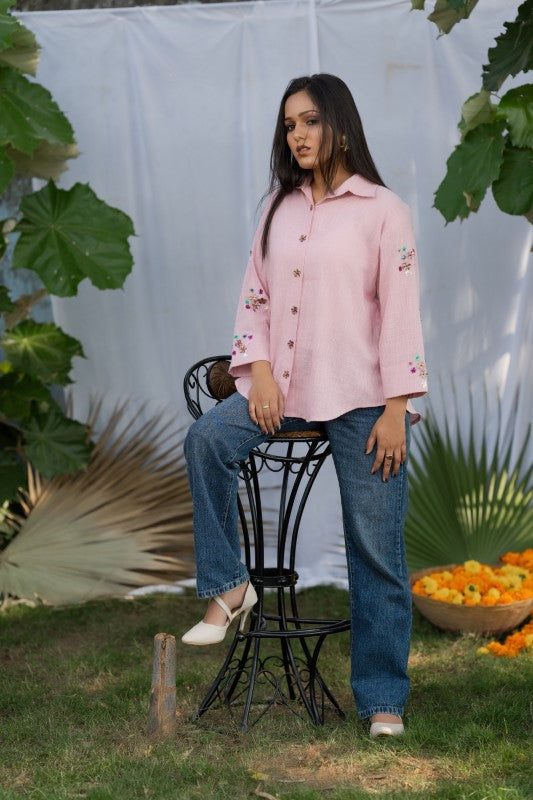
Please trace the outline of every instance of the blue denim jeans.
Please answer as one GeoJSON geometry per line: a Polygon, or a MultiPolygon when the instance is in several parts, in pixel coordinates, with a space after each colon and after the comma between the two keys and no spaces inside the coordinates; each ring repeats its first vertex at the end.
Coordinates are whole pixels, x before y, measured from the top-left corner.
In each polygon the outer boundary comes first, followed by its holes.
{"type": "MultiPolygon", "coordinates": [[[[363,719],[377,713],[402,714],[410,690],[407,669],[411,630],[411,597],[404,550],[403,528],[407,507],[407,462],[401,466],[396,477],[383,481],[381,471],[371,474],[376,452],[365,455],[366,442],[372,428],[385,406],[355,409],[335,419],[321,423],[329,439],[340,488],[349,579],[351,631],[351,682],[359,717],[363,719]]],[[[238,460],[245,459],[250,450],[268,438],[249,417],[247,399],[237,392],[193,422],[186,438],[185,453],[194,507],[194,528],[198,597],[209,598],[230,590],[248,580],[248,572],[241,560],[237,506],[238,460]]],[[[309,430],[314,424],[299,418],[285,417],[281,431],[309,430]]],[[[405,419],[407,451],[411,440],[407,413],[405,419]]]]}

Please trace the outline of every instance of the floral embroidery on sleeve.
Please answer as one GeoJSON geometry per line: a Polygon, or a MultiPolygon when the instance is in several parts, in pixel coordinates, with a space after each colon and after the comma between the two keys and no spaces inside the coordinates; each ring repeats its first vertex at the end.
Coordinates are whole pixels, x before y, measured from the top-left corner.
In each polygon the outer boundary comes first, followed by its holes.
{"type": "Polygon", "coordinates": [[[415,249],[413,248],[408,250],[405,246],[398,250],[398,253],[400,253],[400,257],[401,263],[398,268],[400,273],[404,275],[408,275],[412,274],[412,270],[415,254],[415,249]]]}
{"type": "Polygon", "coordinates": [[[247,352],[247,347],[243,340],[243,339],[247,339],[249,341],[253,339],[253,335],[244,333],[241,336],[237,334],[234,337],[232,355],[236,355],[238,351],[244,356],[247,352]]]}
{"type": "Polygon", "coordinates": [[[426,390],[428,385],[427,382],[428,373],[427,368],[425,364],[421,359],[421,355],[416,355],[409,363],[410,372],[414,374],[418,373],[421,383],[422,388],[426,390]]]}
{"type": "Polygon", "coordinates": [[[245,309],[251,309],[255,312],[259,310],[267,311],[268,307],[267,300],[264,296],[264,292],[263,289],[260,289],[256,292],[252,287],[249,291],[249,295],[245,299],[245,309]]]}

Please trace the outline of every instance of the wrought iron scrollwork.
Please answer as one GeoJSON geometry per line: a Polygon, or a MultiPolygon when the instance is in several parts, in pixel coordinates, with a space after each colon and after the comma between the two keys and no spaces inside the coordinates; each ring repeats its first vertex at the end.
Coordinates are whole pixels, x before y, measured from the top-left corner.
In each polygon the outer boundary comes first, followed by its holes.
{"type": "MultiPolygon", "coordinates": [[[[227,709],[233,721],[242,729],[255,725],[275,705],[285,706],[299,716],[307,716],[316,724],[322,724],[327,706],[342,718],[344,714],[317,667],[320,650],[327,636],[349,629],[349,620],[305,618],[299,614],[295,587],[299,576],[295,568],[297,540],[303,513],[310,492],[323,464],[330,454],[329,443],[321,429],[296,434],[277,434],[262,445],[251,450],[247,459],[239,462],[249,507],[250,526],[239,496],[238,509],[243,536],[246,564],[259,599],[252,615],[249,631],[235,633],[224,662],[195,715],[198,720],[207,710],[216,706],[227,709]],[[281,478],[277,530],[275,565],[265,566],[263,511],[259,475],[263,469],[279,474],[281,478]],[[272,614],[264,612],[264,589],[270,587],[277,591],[277,612],[272,614]],[[265,639],[278,639],[280,655],[264,654],[265,639]],[[301,655],[293,651],[298,640],[301,655]]],[[[188,408],[193,417],[198,418],[204,411],[202,404],[209,400],[211,406],[220,400],[209,390],[207,379],[209,368],[216,362],[229,360],[230,356],[219,356],[196,363],[185,376],[184,385],[188,408]]]]}

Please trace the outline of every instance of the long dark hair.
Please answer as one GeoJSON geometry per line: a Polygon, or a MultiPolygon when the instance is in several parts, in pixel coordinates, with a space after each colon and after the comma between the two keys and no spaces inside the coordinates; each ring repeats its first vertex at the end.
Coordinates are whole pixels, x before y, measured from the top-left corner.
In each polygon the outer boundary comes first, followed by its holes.
{"type": "Polygon", "coordinates": [[[357,173],[375,184],[385,185],[378,172],[369,151],[359,114],[350,90],[339,77],[325,73],[291,79],[281,100],[273,141],[270,163],[270,178],[269,193],[277,192],[267,215],[262,236],[261,247],[263,259],[267,253],[269,232],[273,216],[285,196],[301,185],[309,174],[309,170],[302,169],[292,157],[287,141],[287,134],[284,122],[285,114],[285,103],[288,97],[304,89],[308,93],[318,108],[323,134],[319,154],[322,175],[328,192],[332,192],[332,183],[338,167],[343,166],[350,174],[357,173]],[[335,145],[342,139],[349,148],[345,150],[335,145]],[[331,138],[325,135],[330,128],[331,138]]]}

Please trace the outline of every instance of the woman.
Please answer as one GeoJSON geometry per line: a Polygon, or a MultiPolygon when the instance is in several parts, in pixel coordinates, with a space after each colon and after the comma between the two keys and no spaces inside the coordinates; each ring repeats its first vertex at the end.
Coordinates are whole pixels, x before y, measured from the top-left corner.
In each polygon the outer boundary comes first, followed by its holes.
{"type": "Polygon", "coordinates": [[[236,503],[238,466],[234,463],[274,432],[309,428],[309,421],[322,422],[329,439],[340,487],[350,587],[352,687],[360,719],[371,719],[370,736],[403,734],[402,717],[409,690],[407,671],[411,626],[411,597],[404,554],[403,526],[407,505],[406,461],[409,449],[409,426],[419,419],[409,401],[427,391],[418,296],[418,276],[410,210],[383,183],[372,160],[353,98],[342,80],[326,73],[292,80],[281,101],[272,150],[270,196],[255,235],[238,308],[230,369],[239,391],[194,422],[184,443],[195,510],[195,541],[198,597],[210,598],[205,618],[183,636],[183,643],[200,645],[222,641],[231,621],[240,616],[242,626],[257,598],[240,557],[236,503]]]}

